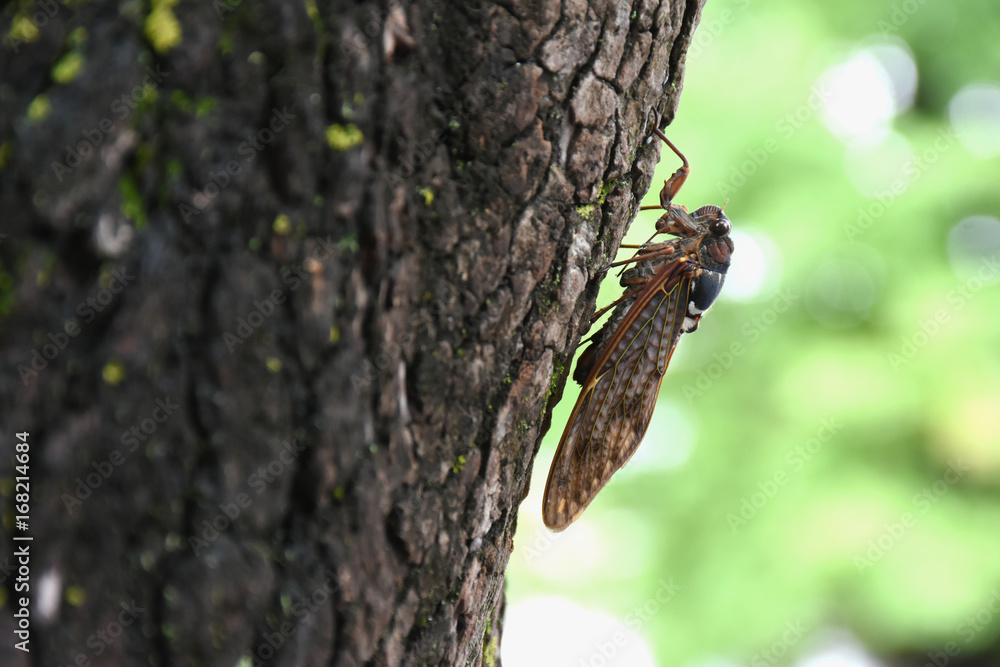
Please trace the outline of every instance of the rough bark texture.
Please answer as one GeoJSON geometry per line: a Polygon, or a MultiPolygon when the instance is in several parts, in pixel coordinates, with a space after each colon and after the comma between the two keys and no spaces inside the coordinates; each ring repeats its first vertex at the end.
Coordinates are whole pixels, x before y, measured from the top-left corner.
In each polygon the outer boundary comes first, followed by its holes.
{"type": "MultiPolygon", "coordinates": [[[[221,665],[497,664],[505,581],[518,503],[527,492],[533,457],[566,378],[568,361],[590,316],[601,275],[649,184],[660,146],[646,143],[654,107],[669,121],[676,106],[684,55],[702,0],[435,2],[219,2],[11,4],[3,12],[0,169],[3,224],[0,283],[3,442],[27,430],[31,448],[32,653],[12,650],[12,526],[5,520],[0,550],[7,601],[0,619],[4,665],[102,664],[221,665]]],[[[13,478],[11,457],[3,456],[0,477],[13,478]]]]}

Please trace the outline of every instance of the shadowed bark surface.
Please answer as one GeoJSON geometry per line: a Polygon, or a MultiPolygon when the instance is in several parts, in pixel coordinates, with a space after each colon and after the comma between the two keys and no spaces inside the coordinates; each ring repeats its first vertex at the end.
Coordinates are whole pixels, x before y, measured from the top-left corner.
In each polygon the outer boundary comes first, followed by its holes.
{"type": "MultiPolygon", "coordinates": [[[[28,431],[31,450],[32,653],[0,648],[2,664],[301,665],[498,664],[505,574],[519,502],[527,492],[533,456],[567,376],[566,367],[591,313],[600,278],[649,184],[660,147],[646,143],[654,107],[668,121],[677,107],[683,59],[702,2],[478,2],[218,2],[11,5],[3,11],[2,102],[0,285],[3,439],[28,431]]],[[[13,637],[13,527],[5,520],[0,573],[7,593],[0,633],[13,637]]],[[[3,457],[0,476],[14,478],[12,457],[3,457]]]]}

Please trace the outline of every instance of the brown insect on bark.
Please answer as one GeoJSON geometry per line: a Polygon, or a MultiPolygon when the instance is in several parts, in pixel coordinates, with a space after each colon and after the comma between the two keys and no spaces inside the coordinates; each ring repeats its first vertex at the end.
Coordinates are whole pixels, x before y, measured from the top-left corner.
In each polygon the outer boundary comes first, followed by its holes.
{"type": "Polygon", "coordinates": [[[721,290],[734,248],[730,235],[731,223],[719,206],[708,205],[691,212],[673,201],[691,171],[687,159],[659,129],[656,117],[653,131],[683,162],[660,191],[660,205],[640,208],[666,211],[656,222],[656,232],[629,260],[613,263],[609,267],[635,263],[620,278],[626,293],[614,303],[594,315],[593,321],[613,307],[614,312],[579,359],[573,378],[584,388],[570,417],[550,469],[543,500],[543,519],[550,530],[562,531],[577,518],[609,480],[632,456],[647,431],[665,371],[681,334],[693,332],[721,290]],[[664,242],[651,243],[660,233],[677,237],[664,242]]]}

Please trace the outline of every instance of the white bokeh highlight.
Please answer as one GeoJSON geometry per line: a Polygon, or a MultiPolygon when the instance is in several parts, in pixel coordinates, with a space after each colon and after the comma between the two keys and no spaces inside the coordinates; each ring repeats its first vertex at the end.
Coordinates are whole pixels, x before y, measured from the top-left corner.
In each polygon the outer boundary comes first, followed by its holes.
{"type": "Polygon", "coordinates": [[[725,283],[719,298],[724,301],[742,302],[759,300],[771,296],[780,282],[782,269],[782,258],[781,251],[771,237],[762,231],[752,227],[742,226],[730,232],[735,248],[730,267],[726,275],[725,283]]]}
{"type": "Polygon", "coordinates": [[[820,76],[817,86],[825,100],[820,116],[827,128],[845,144],[860,140],[870,145],[880,143],[888,136],[894,117],[912,105],[917,85],[917,70],[914,58],[904,43],[896,41],[875,43],[850,54],[845,61],[829,68],[820,76]]]}
{"type": "Polygon", "coordinates": [[[949,119],[960,143],[973,155],[981,159],[991,158],[1000,153],[1000,87],[991,83],[974,83],[966,86],[953,96],[949,103],[949,119]]]}
{"type": "Polygon", "coordinates": [[[635,631],[614,617],[587,609],[565,599],[554,597],[534,597],[512,606],[507,610],[501,649],[501,653],[504,663],[521,667],[578,667],[590,665],[609,667],[654,667],[656,663],[649,647],[635,631]]]}
{"type": "Polygon", "coordinates": [[[993,267],[1000,259],[1000,221],[995,216],[977,215],[965,218],[956,224],[949,232],[947,250],[951,268],[960,279],[967,280],[974,276],[991,275],[991,279],[985,280],[986,284],[991,284],[1000,280],[993,267]]]}
{"type": "Polygon", "coordinates": [[[859,139],[848,145],[844,157],[844,167],[849,180],[859,193],[871,199],[893,199],[909,187],[911,179],[919,174],[913,169],[914,153],[909,143],[903,135],[895,131],[889,131],[877,141],[859,139]]]}

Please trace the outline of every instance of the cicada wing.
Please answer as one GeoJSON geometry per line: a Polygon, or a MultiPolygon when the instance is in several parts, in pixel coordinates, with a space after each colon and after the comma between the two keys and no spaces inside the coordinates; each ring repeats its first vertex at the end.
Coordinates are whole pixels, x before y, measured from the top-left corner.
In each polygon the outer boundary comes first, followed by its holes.
{"type": "Polygon", "coordinates": [[[693,277],[697,271],[689,262],[679,261],[664,267],[638,296],[614,335],[610,338],[588,376],[562,437],[550,470],[543,501],[543,518],[549,528],[556,531],[563,530],[578,517],[615,472],[625,464],[636,450],[648,427],[665,370],[682,331],[693,277]]]}

